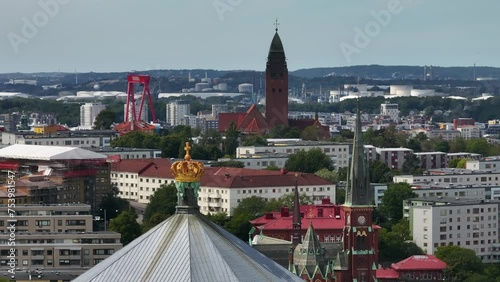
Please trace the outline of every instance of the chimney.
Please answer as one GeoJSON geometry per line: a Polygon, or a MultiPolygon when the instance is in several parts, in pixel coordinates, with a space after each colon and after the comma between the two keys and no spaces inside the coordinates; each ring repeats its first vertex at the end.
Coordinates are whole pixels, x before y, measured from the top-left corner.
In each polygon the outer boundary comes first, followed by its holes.
{"type": "Polygon", "coordinates": [[[284,206],[285,207],[281,207],[281,217],[288,217],[290,216],[289,209],[288,207],[284,206]]]}

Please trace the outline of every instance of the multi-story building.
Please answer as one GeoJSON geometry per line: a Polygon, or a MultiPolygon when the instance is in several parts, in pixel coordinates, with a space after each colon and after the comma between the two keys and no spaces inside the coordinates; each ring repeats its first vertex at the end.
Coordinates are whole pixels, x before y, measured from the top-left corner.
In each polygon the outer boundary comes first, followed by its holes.
{"type": "Polygon", "coordinates": [[[495,156],[491,157],[487,157],[479,160],[467,160],[466,165],[466,169],[475,170],[485,170],[500,171],[500,156],[495,156]]]}
{"type": "Polygon", "coordinates": [[[406,148],[377,148],[376,150],[380,161],[384,162],[390,169],[396,169],[400,170],[403,166],[403,163],[410,158],[413,153],[413,150],[406,148]]]}
{"type": "Polygon", "coordinates": [[[226,104],[213,104],[212,107],[212,111],[211,113],[212,117],[218,120],[219,114],[221,113],[225,113],[229,112],[228,105],[226,104]]]}
{"type": "Polygon", "coordinates": [[[492,263],[500,261],[500,256],[499,252],[500,248],[498,231],[499,229],[499,201],[492,201],[461,199],[440,197],[432,199],[429,198],[425,199],[416,198],[411,200],[410,217],[410,225],[413,241],[428,254],[433,254],[439,246],[443,246],[454,245],[473,250],[476,254],[483,262],[492,263]]]}
{"type": "MultiPolygon", "coordinates": [[[[37,276],[46,277],[46,273],[62,272],[71,271],[76,276],[83,273],[87,268],[92,267],[111,255],[122,247],[120,240],[121,234],[114,232],[93,232],[93,217],[90,212],[91,208],[89,205],[77,204],[58,205],[16,205],[15,212],[12,217],[8,212],[6,205],[0,206],[0,223],[4,226],[9,226],[12,219],[16,219],[15,246],[15,258],[16,268],[37,270],[37,276]]],[[[12,247],[7,244],[11,236],[10,231],[4,228],[0,233],[0,252],[2,256],[0,263],[0,269],[5,271],[10,268],[8,256],[12,247]]]]}
{"type": "Polygon", "coordinates": [[[413,154],[419,159],[420,163],[420,167],[424,170],[430,169],[443,168],[447,167],[447,154],[442,152],[422,152],[413,154]]]}
{"type": "Polygon", "coordinates": [[[448,162],[454,159],[458,159],[463,158],[471,160],[478,160],[482,158],[482,155],[480,154],[471,153],[463,152],[459,152],[457,153],[448,153],[447,156],[447,162],[448,162]]]}
{"type": "Polygon", "coordinates": [[[8,114],[0,114],[0,127],[4,129],[5,132],[13,132],[17,130],[16,126],[19,124],[21,115],[19,114],[21,113],[14,113],[8,114]]]}
{"type": "Polygon", "coordinates": [[[189,115],[190,113],[190,105],[188,101],[180,100],[179,101],[175,101],[167,104],[166,107],[166,122],[172,126],[176,126],[181,125],[183,124],[184,116],[189,115]]]}
{"type": "Polygon", "coordinates": [[[473,170],[449,168],[430,170],[424,175],[398,175],[393,177],[393,182],[398,184],[402,182],[412,184],[440,184],[442,183],[452,185],[496,185],[500,185],[500,172],[498,172],[487,170],[473,170]]]}
{"type": "Polygon", "coordinates": [[[218,159],[219,162],[232,161],[237,161],[243,163],[245,168],[254,169],[265,169],[270,166],[274,166],[280,168],[284,168],[285,164],[288,159],[288,155],[267,155],[269,156],[262,155],[257,156],[259,157],[251,158],[235,158],[231,159],[227,158],[222,158],[218,159]]]}
{"type": "Polygon", "coordinates": [[[480,138],[481,136],[481,130],[476,126],[462,126],[457,128],[457,129],[460,133],[461,137],[467,140],[480,138]]]}
{"type": "Polygon", "coordinates": [[[427,137],[430,139],[436,138],[440,138],[445,141],[450,141],[456,138],[461,136],[460,132],[457,130],[431,130],[426,132],[427,137]]]}
{"type": "MultiPolygon", "coordinates": [[[[135,115],[137,119],[137,120],[142,121],[148,122],[149,120],[148,116],[149,112],[149,103],[146,101],[144,101],[142,111],[140,117],[139,115],[141,104],[141,99],[135,101],[135,115]]],[[[133,117],[133,111],[132,104],[130,104],[129,111],[128,122],[132,121],[133,117]]],[[[124,122],[126,119],[127,109],[127,105],[125,102],[124,107],[124,122]]]]}
{"type": "MultiPolygon", "coordinates": [[[[28,203],[60,204],[65,203],[83,203],[91,205],[94,213],[100,205],[105,196],[112,192],[109,174],[109,164],[106,160],[108,156],[79,148],[71,147],[20,145],[12,145],[0,150],[0,171],[3,175],[7,170],[16,172],[16,190],[24,190],[28,203]]],[[[5,190],[5,186],[1,188],[5,190]]]]}
{"type": "Polygon", "coordinates": [[[383,103],[385,104],[381,104],[380,110],[380,114],[383,115],[390,116],[390,119],[394,122],[398,122],[399,120],[399,113],[398,104],[387,104],[383,103]]]}
{"type": "Polygon", "coordinates": [[[288,155],[296,153],[302,150],[308,151],[313,148],[319,148],[328,156],[332,159],[335,167],[348,167],[349,160],[351,152],[352,144],[344,143],[323,142],[288,140],[268,140],[269,142],[268,146],[241,146],[236,149],[236,158],[254,158],[261,155],[288,155]]]}
{"type": "Polygon", "coordinates": [[[101,103],[85,103],[84,105],[80,106],[80,126],[82,127],[89,128],[93,128],[95,121],[96,118],[100,112],[106,109],[106,106],[101,103]]]}
{"type": "Polygon", "coordinates": [[[453,127],[456,131],[459,127],[468,126],[474,126],[475,124],[475,120],[471,118],[458,118],[453,120],[453,127]]]}
{"type": "Polygon", "coordinates": [[[108,156],[108,162],[118,161],[122,159],[142,159],[157,158],[161,158],[161,150],[157,149],[132,148],[113,147],[93,147],[85,149],[92,151],[108,156]]]}
{"type": "MultiPolygon", "coordinates": [[[[277,199],[284,195],[292,192],[295,182],[293,173],[284,174],[279,171],[256,170],[250,169],[206,167],[204,175],[201,179],[201,185],[199,191],[198,204],[202,213],[225,212],[231,215],[232,209],[236,207],[242,199],[253,196],[257,196],[267,199],[277,199]]],[[[111,181],[119,188],[119,197],[147,204],[159,187],[164,184],[170,184],[174,182],[174,178],[170,171],[170,161],[165,159],[145,159],[141,160],[123,160],[112,164],[111,173],[111,181]]],[[[325,197],[335,202],[335,185],[323,179],[312,174],[302,174],[298,179],[299,191],[311,197],[315,203],[320,203],[325,197]]]]}
{"type": "Polygon", "coordinates": [[[57,146],[88,147],[103,147],[110,146],[112,140],[118,137],[118,132],[111,130],[81,130],[79,131],[59,131],[54,134],[45,134],[43,135],[32,132],[2,132],[2,145],[12,145],[17,144],[34,145],[57,146]]]}
{"type": "Polygon", "coordinates": [[[37,125],[37,124],[56,125],[57,123],[57,119],[55,113],[45,113],[33,112],[29,114],[29,118],[30,124],[37,125]]]}

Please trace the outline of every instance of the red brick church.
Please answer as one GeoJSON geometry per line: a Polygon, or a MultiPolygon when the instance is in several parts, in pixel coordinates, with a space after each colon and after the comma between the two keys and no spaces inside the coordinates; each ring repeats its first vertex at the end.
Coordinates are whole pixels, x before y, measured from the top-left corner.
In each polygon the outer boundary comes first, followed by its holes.
{"type": "Polygon", "coordinates": [[[329,137],[329,127],[321,125],[317,119],[302,119],[296,120],[292,119],[288,119],[288,71],[284,49],[277,27],[276,32],[272,40],[269,51],[266,65],[265,96],[266,105],[265,110],[265,116],[262,115],[254,104],[244,113],[219,113],[219,119],[218,128],[220,132],[225,132],[231,123],[234,123],[237,129],[244,134],[263,134],[275,127],[280,125],[284,125],[297,128],[302,131],[308,126],[312,126],[320,129],[321,137],[329,137]]]}

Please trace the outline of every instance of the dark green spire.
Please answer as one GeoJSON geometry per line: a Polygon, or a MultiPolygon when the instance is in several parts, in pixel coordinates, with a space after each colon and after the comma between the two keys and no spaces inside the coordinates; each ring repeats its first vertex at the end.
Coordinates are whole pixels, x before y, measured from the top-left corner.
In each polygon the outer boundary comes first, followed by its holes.
{"type": "Polygon", "coordinates": [[[351,166],[349,175],[346,199],[346,205],[357,206],[362,206],[371,205],[372,201],[372,195],[370,187],[368,164],[364,149],[363,137],[361,127],[361,122],[359,102],[359,97],[357,100],[357,110],[355,126],[355,130],[353,146],[351,166]]]}

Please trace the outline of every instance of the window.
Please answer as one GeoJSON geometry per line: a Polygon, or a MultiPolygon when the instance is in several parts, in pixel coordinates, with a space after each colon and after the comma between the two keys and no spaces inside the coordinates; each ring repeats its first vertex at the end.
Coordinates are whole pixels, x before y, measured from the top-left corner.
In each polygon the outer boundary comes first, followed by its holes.
{"type": "Polygon", "coordinates": [[[50,226],[50,221],[48,220],[36,220],[35,222],[35,226],[50,226]]]}

